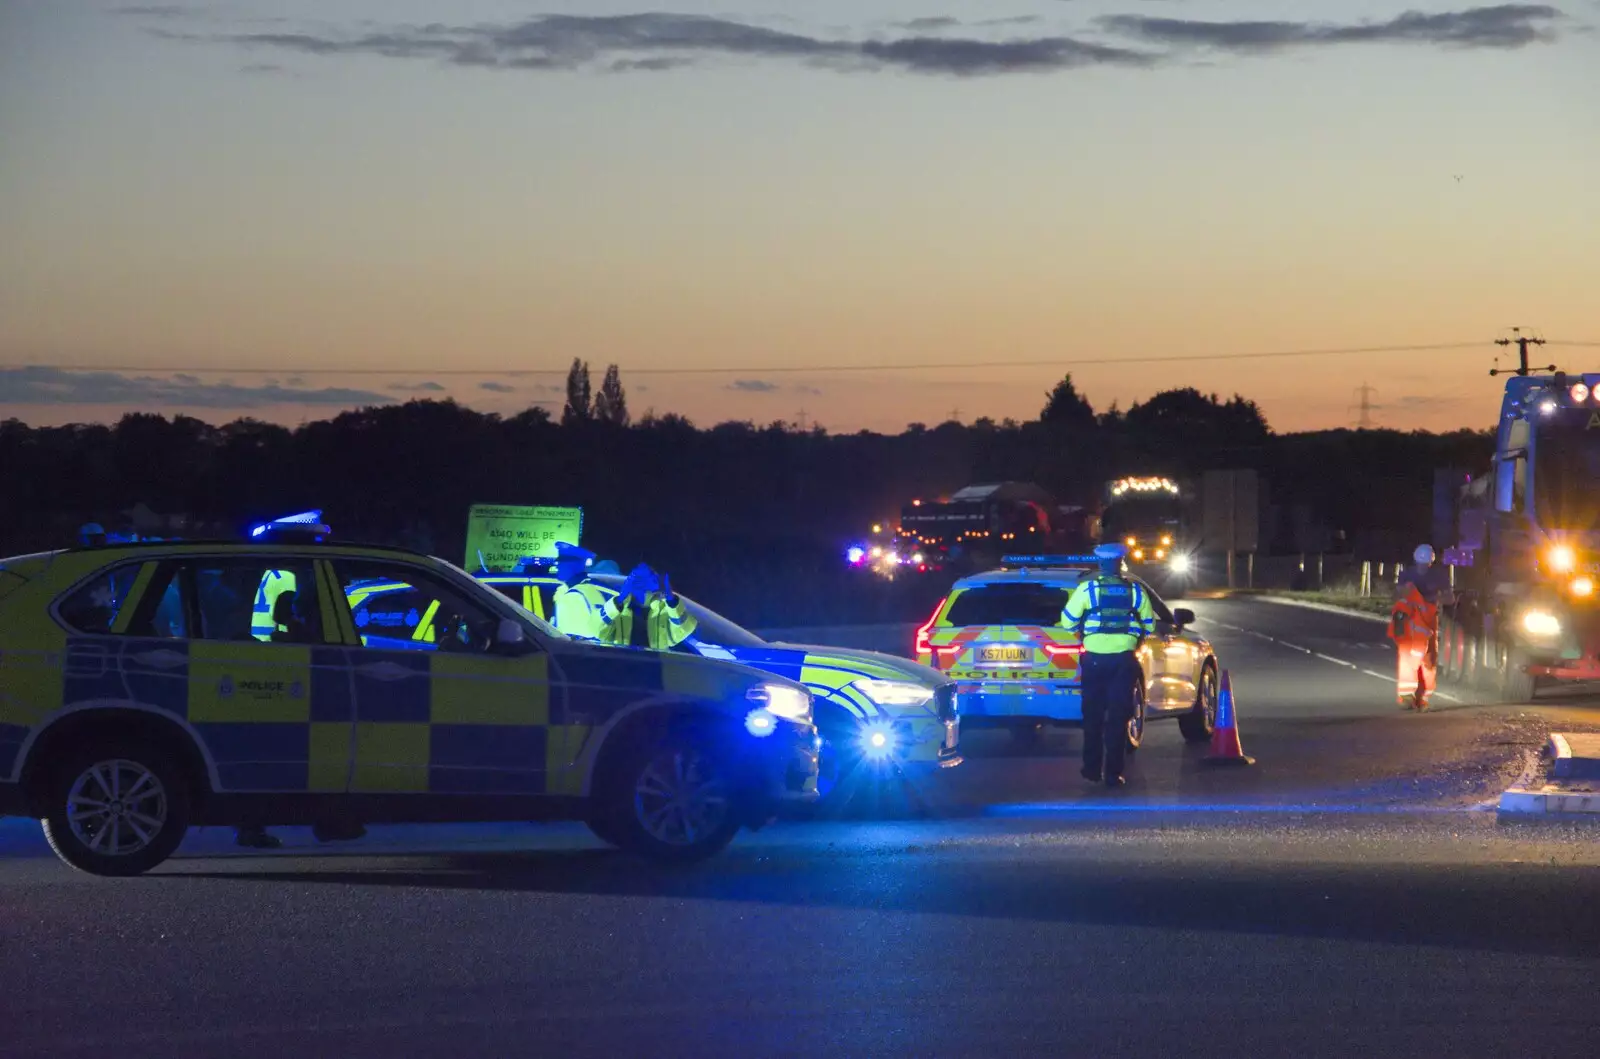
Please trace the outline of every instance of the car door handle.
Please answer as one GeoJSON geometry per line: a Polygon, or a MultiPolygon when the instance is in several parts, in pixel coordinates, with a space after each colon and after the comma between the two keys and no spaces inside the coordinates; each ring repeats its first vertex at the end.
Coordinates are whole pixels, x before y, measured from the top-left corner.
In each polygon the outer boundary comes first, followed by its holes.
{"type": "Polygon", "coordinates": [[[157,668],[168,669],[179,667],[187,663],[188,655],[166,648],[160,648],[131,654],[127,657],[137,662],[157,668]]]}
{"type": "Polygon", "coordinates": [[[424,672],[399,665],[389,661],[370,663],[357,667],[360,674],[380,680],[389,681],[404,679],[410,677],[426,677],[424,672]]]}

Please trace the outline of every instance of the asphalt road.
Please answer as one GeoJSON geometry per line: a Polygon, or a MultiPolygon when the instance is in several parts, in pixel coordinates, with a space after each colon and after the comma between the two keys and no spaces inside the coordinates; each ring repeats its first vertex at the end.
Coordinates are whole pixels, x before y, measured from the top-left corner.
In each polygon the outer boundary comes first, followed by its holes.
{"type": "Polygon", "coordinates": [[[1088,788],[1074,775],[1075,733],[1025,755],[998,734],[971,739],[968,763],[922,786],[924,818],[780,824],[742,839],[717,861],[666,871],[596,847],[574,828],[377,829],[362,843],[312,857],[297,830],[284,853],[233,855],[223,833],[197,833],[180,856],[149,877],[110,882],[60,867],[22,821],[0,822],[0,1055],[238,1056],[665,1056],[1352,1055],[1501,1056],[1558,1050],[1592,1055],[1600,1030],[1592,986],[1600,966],[1600,827],[1505,822],[1478,807],[1514,776],[1552,723],[1594,725],[1600,708],[1570,704],[1507,707],[1445,702],[1425,716],[1399,711],[1383,679],[1382,626],[1259,602],[1209,601],[1194,605],[1236,681],[1241,732],[1256,769],[1205,771],[1170,723],[1153,724],[1121,793],[1088,788]]]}

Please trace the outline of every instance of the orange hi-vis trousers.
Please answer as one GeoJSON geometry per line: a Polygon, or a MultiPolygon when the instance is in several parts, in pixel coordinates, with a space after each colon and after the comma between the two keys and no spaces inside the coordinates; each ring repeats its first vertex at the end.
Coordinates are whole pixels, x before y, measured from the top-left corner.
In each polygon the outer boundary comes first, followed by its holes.
{"type": "Polygon", "coordinates": [[[1424,710],[1437,685],[1438,639],[1438,606],[1424,599],[1414,586],[1410,587],[1392,609],[1388,635],[1397,644],[1397,701],[1401,705],[1424,710]]]}

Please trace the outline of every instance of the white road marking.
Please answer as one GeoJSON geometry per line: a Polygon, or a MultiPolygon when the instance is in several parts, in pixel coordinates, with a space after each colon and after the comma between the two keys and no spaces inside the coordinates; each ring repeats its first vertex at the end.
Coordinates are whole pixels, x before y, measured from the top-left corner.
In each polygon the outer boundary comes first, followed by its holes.
{"type": "MultiPolygon", "coordinates": [[[[1360,673],[1393,683],[1399,684],[1397,677],[1362,668],[1358,664],[1318,652],[1312,649],[1288,642],[1279,640],[1256,631],[1221,622],[1210,622],[1219,627],[1253,636],[1340,666],[1353,669],[1360,673]]],[[[1433,696],[1443,700],[1459,704],[1465,701],[1454,696],[1435,689],[1433,696]]],[[[1358,644],[1353,646],[1366,649],[1387,650],[1383,645],[1369,644],[1358,644]]]]}

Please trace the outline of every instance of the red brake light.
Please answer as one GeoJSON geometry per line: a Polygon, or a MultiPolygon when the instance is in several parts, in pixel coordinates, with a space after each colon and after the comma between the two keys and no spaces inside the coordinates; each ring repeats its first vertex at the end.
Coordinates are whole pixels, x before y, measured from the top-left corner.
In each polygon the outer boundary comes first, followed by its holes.
{"type": "Polygon", "coordinates": [[[1084,647],[1078,644],[1068,645],[1050,643],[1042,645],[1045,652],[1051,664],[1060,667],[1065,665],[1067,660],[1081,655],[1084,651],[1084,647]]]}
{"type": "Polygon", "coordinates": [[[927,654],[934,654],[930,639],[931,631],[948,598],[946,597],[941,599],[927,622],[917,630],[914,642],[914,654],[918,655],[927,654]]]}

